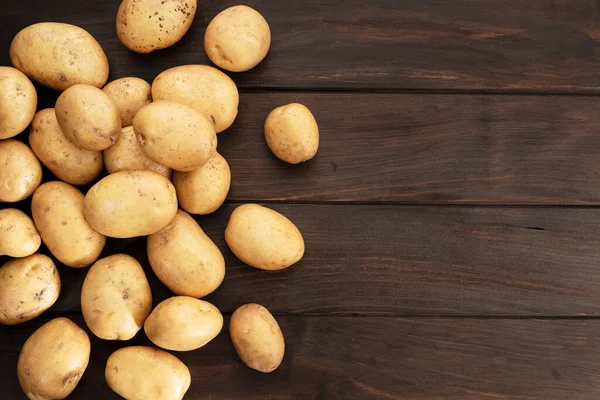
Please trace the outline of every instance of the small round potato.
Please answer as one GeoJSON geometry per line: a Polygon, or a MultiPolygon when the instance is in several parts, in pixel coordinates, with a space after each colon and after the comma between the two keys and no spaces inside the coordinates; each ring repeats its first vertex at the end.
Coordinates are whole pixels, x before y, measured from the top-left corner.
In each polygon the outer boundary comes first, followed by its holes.
{"type": "Polygon", "coordinates": [[[17,69],[10,67],[6,67],[0,66],[0,139],[5,139],[13,137],[25,130],[34,116],[37,105],[37,93],[33,85],[26,75],[17,69]]]}
{"type": "Polygon", "coordinates": [[[41,244],[41,239],[32,219],[26,214],[18,209],[10,208],[0,210],[0,255],[6,255],[12,257],[23,257],[30,256],[38,250],[41,244]]]}
{"type": "Polygon", "coordinates": [[[62,91],[75,84],[89,84],[100,88],[106,83],[109,73],[109,66],[107,57],[99,44],[88,32],[79,27],[63,23],[49,22],[43,22],[26,27],[17,34],[10,45],[10,58],[13,65],[32,79],[51,88],[62,91]]]}
{"type": "Polygon", "coordinates": [[[125,77],[111,82],[105,86],[102,90],[114,100],[119,110],[122,127],[130,126],[136,113],[146,105],[152,103],[151,91],[151,87],[149,83],[142,79],[135,77],[125,77]]]}
{"type": "Polygon", "coordinates": [[[221,68],[233,72],[243,72],[252,68],[262,61],[267,54],[271,43],[271,35],[268,23],[259,12],[247,6],[237,5],[226,9],[220,13],[211,21],[206,30],[204,40],[205,51],[212,62],[221,68]]]}
{"type": "Polygon", "coordinates": [[[152,85],[152,96],[154,100],[172,100],[189,106],[197,110],[210,120],[214,126],[217,133],[221,132],[230,127],[238,114],[239,96],[237,87],[231,78],[219,70],[210,66],[202,65],[185,65],[172,68],[164,71],[156,77],[152,85]]]}
{"type": "Polygon", "coordinates": [[[134,337],[141,328],[152,309],[152,295],[146,276],[142,267],[136,259],[126,254],[117,254],[98,260],[88,271],[81,290],[81,305],[83,316],[89,329],[99,338],[107,340],[128,340],[134,337]]]}
{"type": "Polygon", "coordinates": [[[129,171],[114,173],[102,179],[89,190],[85,198],[84,209],[85,218],[95,230],[109,237],[122,238],[150,235],[159,231],[169,224],[176,214],[178,206],[175,189],[169,180],[163,176],[153,171],[129,171]]]}
{"type": "Polygon", "coordinates": [[[260,305],[251,303],[239,307],[232,315],[230,321],[230,335],[235,348],[239,356],[246,365],[253,369],[266,373],[274,371],[281,363],[283,359],[285,350],[285,344],[282,332],[277,322],[268,310],[264,307],[260,305]]]}
{"type": "Polygon", "coordinates": [[[226,198],[230,187],[231,179],[231,175],[229,166],[226,160],[216,151],[206,164],[195,170],[190,172],[184,172],[176,171],[173,176],[173,183],[176,189],[178,200],[181,207],[188,212],[194,214],[209,214],[214,212],[222,205],[226,198]]]}
{"type": "Polygon", "coordinates": [[[139,142],[144,152],[153,160],[158,163],[179,171],[192,171],[205,164],[217,149],[217,137],[213,126],[209,120],[196,110],[188,106],[172,101],[160,100],[152,103],[140,110],[134,118],[133,127],[139,142]]]}
{"type": "Polygon", "coordinates": [[[216,290],[223,280],[225,275],[225,261],[219,249],[203,231],[195,220],[189,214],[179,209],[173,221],[159,232],[148,236],[147,245],[148,259],[153,270],[159,279],[175,294],[200,298],[216,290]]]}
{"type": "Polygon", "coordinates": [[[84,330],[67,318],[56,318],[45,324],[34,332],[25,343],[19,356],[17,369],[19,382],[23,391],[30,400],[43,400],[64,399],[74,390],[84,373],[89,363],[91,346],[89,338],[84,330]]]}
{"type": "Polygon", "coordinates": [[[33,195],[31,206],[33,218],[43,241],[54,256],[65,265],[76,268],[86,267],[96,261],[104,247],[106,238],[91,227],[84,217],[84,195],[76,188],[66,183],[57,181],[42,184],[33,195]]]}
{"type": "Polygon", "coordinates": [[[186,365],[173,355],[165,351],[143,346],[132,346],[117,350],[108,359],[105,372],[106,381],[111,389],[121,396],[129,400],[181,400],[189,388],[191,381],[191,375],[186,365]]]}
{"type": "Polygon", "coordinates": [[[193,22],[197,6],[197,0],[123,0],[118,10],[116,26],[119,39],[128,49],[140,53],[149,53],[153,51],[169,47],[178,42],[186,33],[193,22]]]}
{"type": "Polygon", "coordinates": [[[103,168],[103,161],[101,152],[81,149],[67,139],[59,125],[53,107],[39,111],[33,119],[29,136],[29,142],[32,149],[41,162],[59,179],[73,185],[81,185],[88,184],[100,174],[103,168]]]}
{"type": "Polygon", "coordinates": [[[300,260],[304,253],[304,240],[298,228],[287,218],[274,210],[255,204],[245,204],[236,208],[231,216],[225,232],[225,239],[232,252],[243,262],[253,267],[266,270],[278,270],[286,268],[300,260]]]}
{"type": "Polygon", "coordinates": [[[129,126],[122,129],[117,142],[103,152],[104,156],[104,162],[109,173],[125,171],[136,171],[147,170],[154,171],[170,179],[171,175],[171,169],[155,162],[144,153],[137,139],[132,127],[129,126]]]}
{"type": "Polygon", "coordinates": [[[15,202],[23,200],[29,197],[36,189],[40,185],[42,178],[42,170],[41,165],[30,147],[19,141],[12,139],[0,141],[0,202],[15,202]]]}
{"type": "Polygon", "coordinates": [[[309,160],[316,154],[319,146],[319,131],[315,118],[308,108],[301,104],[293,103],[275,109],[268,115],[264,127],[264,133],[267,144],[270,149],[278,158],[291,164],[295,164],[309,160]]]}
{"type": "Polygon", "coordinates": [[[19,324],[30,320],[38,316],[50,308],[58,299],[61,287],[61,283],[58,271],[51,258],[37,253],[27,257],[9,261],[0,268],[0,323],[7,325],[19,324]]]}
{"type": "Polygon", "coordinates": [[[66,137],[77,146],[85,150],[100,151],[106,149],[116,142],[121,129],[121,121],[118,107],[112,99],[100,89],[90,85],[75,85],[70,87],[61,94],[56,102],[55,109],[57,120],[66,137]]]}

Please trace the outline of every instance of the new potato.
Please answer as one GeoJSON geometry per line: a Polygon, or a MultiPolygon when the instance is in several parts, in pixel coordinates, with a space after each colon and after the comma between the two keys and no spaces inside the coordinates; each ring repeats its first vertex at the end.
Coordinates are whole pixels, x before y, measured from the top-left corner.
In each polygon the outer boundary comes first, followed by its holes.
{"type": "Polygon", "coordinates": [[[12,257],[26,257],[36,252],[41,244],[41,239],[32,219],[26,214],[18,209],[10,208],[0,209],[0,256],[5,255],[12,257]]]}
{"type": "Polygon", "coordinates": [[[33,85],[26,75],[14,68],[0,66],[0,139],[6,139],[16,136],[28,126],[34,116],[37,105],[37,93],[33,85]]]}
{"type": "Polygon", "coordinates": [[[42,170],[41,165],[30,147],[19,141],[12,139],[0,141],[0,202],[15,202],[23,200],[29,197],[36,189],[40,185],[42,178],[42,170]]]}
{"type": "Polygon", "coordinates": [[[151,90],[151,86],[145,80],[135,77],[125,77],[108,83],[102,90],[113,99],[116,104],[120,114],[121,122],[122,127],[126,127],[131,125],[134,117],[137,112],[146,105],[152,103],[151,90]]]}

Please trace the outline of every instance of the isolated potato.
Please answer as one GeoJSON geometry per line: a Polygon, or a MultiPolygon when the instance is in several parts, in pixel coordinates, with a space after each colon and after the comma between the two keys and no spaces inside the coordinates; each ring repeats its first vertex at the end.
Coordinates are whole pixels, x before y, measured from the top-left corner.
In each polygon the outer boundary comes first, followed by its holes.
{"type": "Polygon", "coordinates": [[[107,340],[128,340],[134,337],[141,328],[152,309],[152,295],[146,276],[142,267],[136,259],[126,254],[117,254],[99,260],[89,269],[83,284],[81,294],[81,305],[83,316],[88,327],[99,338],[107,340]]]}
{"type": "Polygon", "coordinates": [[[219,249],[203,231],[195,220],[189,214],[179,209],[174,219],[163,229],[149,236],[147,242],[147,252],[150,265],[157,276],[174,294],[200,298],[214,291],[223,281],[225,274],[225,264],[224,259],[219,249]]]}
{"type": "Polygon", "coordinates": [[[58,122],[66,137],[77,146],[85,150],[100,151],[106,149],[116,142],[121,129],[121,121],[118,107],[112,99],[100,89],[90,85],[74,85],[65,90],[56,101],[55,110],[58,122]]]}
{"type": "Polygon", "coordinates": [[[192,171],[205,164],[217,149],[217,139],[215,131],[210,121],[199,112],[188,106],[172,101],[160,100],[154,102],[143,108],[136,115],[133,122],[133,127],[139,142],[144,152],[153,160],[158,163],[179,171],[192,171]]]}
{"type": "Polygon", "coordinates": [[[116,143],[103,152],[104,158],[104,162],[109,173],[125,171],[136,171],[147,170],[154,171],[170,179],[171,175],[171,169],[155,162],[146,155],[138,142],[132,126],[129,126],[122,129],[116,143]]]}
{"type": "Polygon", "coordinates": [[[205,65],[184,65],[165,70],[154,79],[152,86],[152,96],[154,100],[172,100],[189,106],[197,110],[210,120],[217,133],[221,132],[230,127],[238,114],[239,96],[238,90],[232,79],[218,69],[205,65]]]}
{"type": "Polygon", "coordinates": [[[144,106],[152,102],[151,91],[151,87],[149,83],[142,79],[135,77],[127,77],[115,80],[107,84],[102,90],[113,99],[119,110],[122,127],[130,126],[136,113],[144,106]]]}
{"type": "Polygon", "coordinates": [[[34,332],[26,341],[19,355],[17,370],[19,382],[24,392],[30,400],[43,400],[62,399],[66,397],[74,390],[84,373],[89,362],[91,348],[89,339],[84,330],[66,318],[56,318],[45,324],[34,332]]]}
{"type": "Polygon", "coordinates": [[[218,335],[223,326],[223,318],[219,310],[209,302],[186,296],[176,296],[163,301],[154,309],[144,324],[144,329],[147,336],[156,346],[173,351],[188,351],[197,349],[204,346],[218,335]]]}
{"type": "Polygon", "coordinates": [[[293,103],[275,109],[268,115],[264,127],[264,133],[267,144],[270,149],[278,158],[291,164],[295,164],[309,160],[316,154],[319,146],[319,131],[315,118],[308,108],[301,104],[293,103]]]}
{"type": "Polygon", "coordinates": [[[282,332],[277,322],[268,310],[264,307],[260,305],[251,303],[239,307],[232,315],[230,321],[230,335],[237,353],[244,363],[251,368],[261,372],[268,373],[274,371],[281,363],[283,359],[285,350],[285,344],[282,332]]]}
{"type": "Polygon", "coordinates": [[[15,202],[23,200],[29,197],[36,189],[40,185],[42,178],[42,170],[41,165],[30,147],[19,141],[12,139],[0,141],[0,202],[15,202]]]}
{"type": "Polygon", "coordinates": [[[191,381],[191,375],[185,364],[176,357],[165,351],[145,346],[132,346],[117,350],[108,359],[105,371],[106,380],[110,388],[121,396],[129,400],[181,400],[189,388],[191,381]]]}
{"type": "Polygon", "coordinates": [[[84,209],[85,218],[95,230],[109,237],[122,238],[150,235],[162,229],[170,223],[177,211],[177,201],[175,189],[169,180],[163,176],[153,171],[129,171],[114,173],[102,179],[89,190],[85,198],[84,209]]]}
{"type": "Polygon", "coordinates": [[[5,139],[13,137],[24,131],[33,118],[37,105],[37,93],[33,85],[26,75],[17,69],[10,67],[0,66],[0,139],[5,139]]]}
{"type": "Polygon", "coordinates": [[[0,256],[5,255],[12,257],[25,257],[31,255],[37,251],[41,244],[41,239],[32,219],[26,214],[18,209],[10,208],[0,209],[0,256]]]}
{"type": "Polygon", "coordinates": [[[32,79],[51,88],[62,91],[75,84],[89,84],[100,88],[106,83],[109,73],[109,66],[107,57],[99,44],[88,32],[79,27],[63,23],[49,22],[44,22],[28,26],[19,32],[12,41],[10,48],[10,58],[13,65],[32,79]]]}
{"type": "Polygon", "coordinates": [[[88,184],[98,176],[103,168],[103,161],[101,152],[81,149],[67,139],[58,123],[54,108],[40,110],[35,116],[32,122],[29,137],[29,143],[33,151],[40,161],[59,179],[73,185],[81,185],[88,184]]]}
{"type": "Polygon", "coordinates": [[[304,253],[304,243],[301,233],[291,221],[281,214],[271,209],[255,204],[245,204],[236,208],[231,216],[225,232],[225,239],[232,252],[243,262],[253,267],[266,270],[278,270],[286,268],[300,260],[304,253]]]}
{"type": "Polygon", "coordinates": [[[50,308],[58,298],[61,288],[61,283],[58,271],[54,263],[49,257],[39,254],[34,254],[24,258],[14,259],[5,263],[0,269],[0,323],[7,325],[19,324],[33,319],[50,308]]]}
{"type": "Polygon", "coordinates": [[[233,72],[239,72],[246,71],[254,67],[263,60],[269,49],[271,42],[271,35],[268,23],[258,11],[246,6],[238,5],[226,9],[220,13],[211,21],[206,30],[204,40],[205,51],[212,62],[221,68],[233,72]]]}

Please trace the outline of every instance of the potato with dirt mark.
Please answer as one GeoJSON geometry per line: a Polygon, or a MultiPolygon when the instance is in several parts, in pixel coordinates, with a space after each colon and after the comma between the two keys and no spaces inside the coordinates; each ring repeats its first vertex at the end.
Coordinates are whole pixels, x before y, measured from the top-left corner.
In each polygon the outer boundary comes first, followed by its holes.
{"type": "Polygon", "coordinates": [[[30,256],[38,250],[41,244],[41,239],[33,221],[28,215],[18,209],[10,208],[0,209],[0,256],[5,255],[16,258],[30,256]]]}
{"type": "Polygon", "coordinates": [[[151,88],[149,83],[142,79],[135,77],[125,77],[113,81],[107,84],[102,90],[112,98],[116,104],[119,110],[121,121],[121,126],[126,127],[131,125],[134,117],[137,112],[146,105],[152,103],[151,88]]]}
{"type": "Polygon", "coordinates": [[[26,75],[17,69],[10,67],[6,67],[0,66],[0,139],[5,139],[13,137],[25,130],[33,118],[37,105],[37,93],[33,85],[26,75]]]}
{"type": "Polygon", "coordinates": [[[19,141],[12,139],[8,139],[0,141],[0,202],[17,202],[26,199],[35,191],[42,181],[42,169],[39,161],[30,147],[19,141]]]}

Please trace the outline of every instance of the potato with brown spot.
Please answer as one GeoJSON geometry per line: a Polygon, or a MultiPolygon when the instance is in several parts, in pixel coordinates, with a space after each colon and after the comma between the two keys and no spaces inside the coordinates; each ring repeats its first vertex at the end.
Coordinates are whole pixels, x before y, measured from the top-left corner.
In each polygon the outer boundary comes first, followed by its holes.
{"type": "Polygon", "coordinates": [[[33,118],[37,105],[37,93],[33,85],[26,75],[17,69],[9,67],[0,66],[0,139],[5,139],[13,137],[25,130],[33,118]]]}
{"type": "Polygon", "coordinates": [[[42,170],[41,165],[30,147],[19,141],[12,139],[8,139],[0,141],[0,202],[15,202],[23,200],[29,197],[36,189],[40,185],[42,178],[42,170]]]}
{"type": "Polygon", "coordinates": [[[0,209],[0,256],[5,255],[16,258],[29,256],[36,252],[39,248],[41,244],[41,239],[32,219],[26,214],[18,209],[10,208],[0,209]]]}
{"type": "Polygon", "coordinates": [[[126,77],[118,79],[107,84],[102,90],[114,100],[119,110],[121,121],[121,126],[126,127],[131,125],[134,117],[137,112],[146,105],[152,103],[151,88],[149,83],[142,79],[135,77],[126,77]]]}
{"type": "Polygon", "coordinates": [[[318,150],[319,144],[319,130],[315,118],[308,108],[301,104],[293,103],[275,109],[268,115],[264,127],[264,133],[267,144],[271,151],[280,159],[289,163],[294,164],[306,161],[314,157],[318,150]]]}

